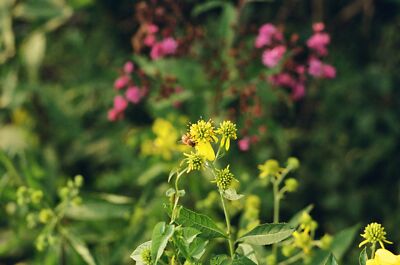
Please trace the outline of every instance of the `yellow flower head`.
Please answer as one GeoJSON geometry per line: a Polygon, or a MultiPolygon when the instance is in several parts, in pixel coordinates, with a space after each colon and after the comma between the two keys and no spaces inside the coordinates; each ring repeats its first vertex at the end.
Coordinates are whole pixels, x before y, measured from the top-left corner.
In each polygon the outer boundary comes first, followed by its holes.
{"type": "Polygon", "coordinates": [[[366,264],[369,265],[400,265],[400,255],[396,255],[389,251],[385,249],[378,249],[375,254],[375,257],[372,259],[368,260],[366,264]]]}
{"type": "Polygon", "coordinates": [[[279,173],[282,169],[279,165],[278,161],[271,159],[269,160],[268,160],[263,164],[258,166],[259,170],[261,171],[259,176],[261,177],[259,178],[265,178],[270,176],[271,175],[275,175],[279,173]]]}
{"type": "Polygon", "coordinates": [[[209,121],[200,120],[196,123],[191,125],[189,129],[189,133],[191,137],[196,143],[196,144],[200,142],[217,142],[218,140],[216,136],[215,135],[215,129],[213,125],[211,120],[209,121]]]}
{"type": "Polygon", "coordinates": [[[236,131],[237,133],[236,125],[230,121],[223,121],[220,125],[216,132],[222,136],[220,145],[222,148],[225,144],[225,148],[228,152],[230,145],[230,139],[236,140],[237,138],[237,136],[236,131]]]}
{"type": "Polygon", "coordinates": [[[151,249],[149,248],[147,248],[143,250],[141,254],[141,257],[144,264],[148,265],[152,264],[151,251],[151,249]]]}
{"type": "Polygon", "coordinates": [[[233,174],[230,172],[229,165],[224,169],[220,170],[216,170],[216,177],[215,181],[219,189],[225,191],[223,190],[227,190],[231,185],[233,180],[235,179],[233,174]]]}
{"type": "Polygon", "coordinates": [[[293,244],[298,248],[302,249],[305,255],[311,254],[312,244],[312,239],[310,235],[309,231],[305,230],[301,232],[297,231],[293,232],[292,237],[293,235],[294,240],[293,244]]]}
{"type": "Polygon", "coordinates": [[[188,173],[193,170],[200,170],[203,168],[205,161],[205,157],[197,153],[192,152],[189,154],[187,153],[183,154],[187,157],[185,160],[187,164],[187,173],[188,173]]]}
{"type": "Polygon", "coordinates": [[[384,247],[383,243],[386,242],[384,243],[392,244],[392,242],[391,242],[386,239],[386,233],[384,227],[380,224],[375,222],[366,226],[364,230],[364,233],[360,235],[365,239],[365,240],[360,243],[359,246],[360,247],[368,243],[375,244],[379,241],[380,246],[384,249],[384,247]]]}

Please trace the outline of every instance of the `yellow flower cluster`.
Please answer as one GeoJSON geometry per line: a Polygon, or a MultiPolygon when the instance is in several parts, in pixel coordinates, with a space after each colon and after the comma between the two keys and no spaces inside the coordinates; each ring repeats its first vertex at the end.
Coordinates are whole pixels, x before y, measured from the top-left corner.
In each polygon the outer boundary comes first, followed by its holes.
{"type": "Polygon", "coordinates": [[[379,242],[380,246],[384,249],[384,247],[383,243],[393,244],[389,241],[386,238],[386,233],[384,227],[380,224],[375,222],[366,226],[364,230],[364,233],[360,235],[365,239],[365,240],[360,243],[359,246],[360,247],[368,243],[375,244],[379,242]]]}

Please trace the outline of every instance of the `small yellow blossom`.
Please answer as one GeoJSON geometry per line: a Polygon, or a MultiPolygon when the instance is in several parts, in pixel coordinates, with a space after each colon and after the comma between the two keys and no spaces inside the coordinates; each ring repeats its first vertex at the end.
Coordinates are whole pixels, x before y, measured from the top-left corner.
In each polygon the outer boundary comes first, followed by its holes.
{"type": "Polygon", "coordinates": [[[360,235],[366,239],[360,243],[359,248],[368,243],[375,244],[379,242],[380,246],[384,249],[385,248],[383,244],[384,243],[392,244],[392,242],[388,241],[386,238],[386,233],[384,227],[380,224],[375,222],[366,226],[364,230],[364,233],[360,235]]]}
{"type": "Polygon", "coordinates": [[[184,161],[186,161],[187,165],[187,171],[185,172],[189,173],[191,171],[196,170],[200,170],[203,168],[204,164],[204,156],[201,155],[197,153],[191,152],[190,154],[186,153],[183,154],[187,157],[184,161]]]}
{"type": "Polygon", "coordinates": [[[269,160],[268,160],[263,164],[258,166],[259,170],[261,171],[259,176],[261,177],[259,178],[266,178],[270,176],[271,175],[275,175],[279,173],[283,168],[280,167],[278,161],[271,159],[269,160]]]}
{"type": "Polygon", "coordinates": [[[198,153],[204,156],[207,160],[211,161],[215,160],[215,153],[211,143],[216,141],[217,143],[218,139],[215,134],[216,134],[215,129],[211,121],[200,120],[196,123],[191,125],[189,129],[190,138],[195,142],[195,147],[198,153]]]}
{"type": "Polygon", "coordinates": [[[230,147],[230,141],[231,139],[236,140],[237,138],[236,131],[237,133],[236,125],[230,121],[223,121],[220,125],[216,132],[216,133],[221,135],[222,136],[220,144],[221,147],[225,146],[226,151],[228,151],[230,147]]]}
{"type": "Polygon", "coordinates": [[[229,165],[224,169],[220,170],[216,170],[216,176],[215,181],[219,189],[223,191],[228,189],[231,185],[233,180],[235,180],[234,175],[230,172],[229,165]]]}
{"type": "Polygon", "coordinates": [[[400,255],[396,255],[389,251],[385,249],[378,249],[375,254],[375,256],[374,258],[367,261],[366,265],[400,265],[400,255]]]}

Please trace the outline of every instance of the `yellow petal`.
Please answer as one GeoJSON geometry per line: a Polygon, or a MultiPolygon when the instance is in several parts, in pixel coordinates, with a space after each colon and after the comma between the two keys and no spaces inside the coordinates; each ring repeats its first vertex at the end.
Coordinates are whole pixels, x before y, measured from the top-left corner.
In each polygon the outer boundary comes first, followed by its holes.
{"type": "Polygon", "coordinates": [[[228,151],[230,147],[230,138],[227,138],[226,141],[225,145],[226,151],[228,151]]]}
{"type": "Polygon", "coordinates": [[[378,249],[375,254],[375,259],[379,265],[400,265],[400,261],[399,257],[395,255],[389,251],[385,249],[378,249]]]}
{"type": "Polygon", "coordinates": [[[369,259],[371,260],[367,260],[366,265],[379,265],[375,259],[369,259]]]}
{"type": "Polygon", "coordinates": [[[196,149],[198,153],[206,158],[207,160],[211,161],[215,160],[215,155],[214,150],[211,145],[210,142],[207,142],[203,141],[205,142],[200,142],[196,144],[196,149]]]}

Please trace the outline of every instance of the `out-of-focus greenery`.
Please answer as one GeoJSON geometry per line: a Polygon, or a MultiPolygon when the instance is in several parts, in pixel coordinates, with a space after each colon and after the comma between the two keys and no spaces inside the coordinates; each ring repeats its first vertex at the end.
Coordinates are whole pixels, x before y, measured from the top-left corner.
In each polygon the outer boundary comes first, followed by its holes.
{"type": "MultiPolygon", "coordinates": [[[[165,107],[159,102],[131,107],[123,121],[112,123],[107,120],[107,111],[114,97],[113,82],[124,62],[130,58],[143,67],[147,59],[131,52],[130,39],[139,26],[135,17],[135,1],[55,0],[2,0],[0,4],[0,162],[0,264],[23,262],[37,264],[62,264],[63,257],[69,260],[66,264],[81,264],[83,259],[70,248],[51,247],[43,252],[36,251],[34,241],[40,230],[27,228],[23,214],[16,203],[18,187],[23,185],[43,190],[45,199],[52,205],[59,204],[58,189],[77,174],[83,175],[85,183],[81,191],[84,204],[68,209],[62,223],[83,241],[68,241],[70,245],[86,245],[98,264],[130,264],[129,255],[136,245],[147,240],[155,223],[165,216],[164,209],[167,174],[174,165],[174,159],[166,160],[159,156],[143,156],[140,151],[142,143],[156,136],[150,127],[157,118],[168,119],[176,128],[179,135],[185,131],[185,122],[214,114],[225,115],[223,106],[207,101],[207,97],[219,83],[210,83],[213,79],[201,73],[198,65],[187,59],[162,59],[157,65],[171,72],[178,71],[187,87],[193,87],[190,107],[181,111],[165,107]],[[196,89],[209,89],[204,98],[195,99],[196,89]]],[[[400,20],[399,1],[250,1],[244,7],[237,23],[254,35],[258,26],[266,22],[284,25],[287,31],[309,34],[312,22],[323,20],[332,39],[329,60],[337,68],[337,79],[309,82],[304,100],[287,104],[277,100],[271,90],[265,90],[265,108],[268,112],[269,121],[259,121],[257,125],[267,125],[266,136],[247,152],[242,152],[234,145],[228,158],[246,188],[258,175],[257,165],[274,156],[283,161],[290,156],[300,157],[302,165],[298,173],[300,181],[299,192],[287,198],[282,205],[283,219],[290,216],[310,203],[314,204],[313,216],[320,224],[319,231],[333,233],[358,223],[365,224],[375,220],[385,224],[389,239],[396,242],[391,250],[398,250],[400,237],[400,182],[398,166],[400,162],[400,103],[399,80],[400,62],[398,25],[400,20]]],[[[222,34],[214,27],[224,22],[217,20],[231,13],[222,14],[220,7],[193,17],[189,14],[199,6],[196,1],[184,1],[184,19],[203,26],[207,34],[222,34]]],[[[190,187],[192,197],[185,203],[199,209],[206,201],[204,182],[194,177],[183,181],[183,185],[190,187]]],[[[271,221],[271,195],[259,188],[254,190],[262,199],[261,219],[271,221]]],[[[207,50],[200,57],[211,62],[213,58],[207,50]]],[[[218,50],[219,42],[211,42],[210,50],[218,50]]],[[[223,99],[224,106],[229,105],[229,99],[223,99]]]]}

